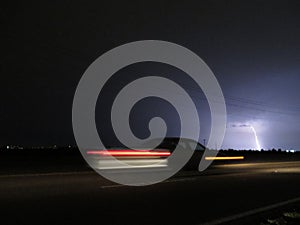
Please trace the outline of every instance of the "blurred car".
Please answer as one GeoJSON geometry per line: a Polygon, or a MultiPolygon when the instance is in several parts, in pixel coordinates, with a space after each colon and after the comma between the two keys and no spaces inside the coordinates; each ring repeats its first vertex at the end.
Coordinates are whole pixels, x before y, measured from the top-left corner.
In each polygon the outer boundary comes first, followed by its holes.
{"type": "MultiPolygon", "coordinates": [[[[144,143],[143,147],[134,150],[127,148],[110,148],[105,151],[101,150],[91,150],[87,151],[87,155],[90,163],[93,168],[98,169],[104,169],[108,170],[115,169],[128,169],[128,165],[129,167],[134,169],[139,168],[163,168],[168,166],[168,158],[177,147],[178,146],[180,151],[194,151],[191,158],[187,162],[182,169],[185,170],[197,170],[200,162],[206,149],[206,147],[200,143],[194,140],[188,138],[170,137],[165,137],[161,142],[160,139],[153,139],[145,143],[144,143]],[[161,143],[153,149],[148,146],[155,146],[157,143],[161,143]],[[110,157],[113,156],[114,158],[110,157]],[[118,161],[114,160],[117,159],[118,161]]],[[[205,160],[213,161],[218,159],[218,161],[243,159],[243,156],[229,156],[222,152],[218,152],[218,155],[214,157],[205,157],[205,160]]]]}

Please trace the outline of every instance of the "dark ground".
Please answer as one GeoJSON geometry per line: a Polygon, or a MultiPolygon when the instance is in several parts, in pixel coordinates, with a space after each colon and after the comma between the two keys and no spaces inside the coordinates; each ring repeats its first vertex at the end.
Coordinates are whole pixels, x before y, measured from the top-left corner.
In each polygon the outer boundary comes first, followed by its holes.
{"type": "MultiPolygon", "coordinates": [[[[0,196],[0,206],[1,224],[200,224],[241,213],[280,202],[300,197],[300,161],[285,160],[275,163],[277,157],[292,157],[291,154],[260,153],[264,157],[268,156],[269,161],[261,162],[253,162],[248,159],[259,153],[248,153],[249,158],[242,163],[231,164],[218,162],[203,173],[195,171],[183,171],[163,183],[141,187],[131,187],[119,185],[108,181],[101,177],[86,166],[78,152],[70,151],[57,154],[49,151],[40,152],[35,154],[28,154],[23,151],[18,154],[6,153],[1,155],[0,196]]],[[[274,210],[235,221],[235,224],[260,224],[270,218],[276,218],[281,216],[283,212],[290,211],[295,207],[299,209],[299,202],[281,207],[281,212],[274,210]]],[[[293,160],[297,159],[298,155],[293,154],[293,160]]]]}

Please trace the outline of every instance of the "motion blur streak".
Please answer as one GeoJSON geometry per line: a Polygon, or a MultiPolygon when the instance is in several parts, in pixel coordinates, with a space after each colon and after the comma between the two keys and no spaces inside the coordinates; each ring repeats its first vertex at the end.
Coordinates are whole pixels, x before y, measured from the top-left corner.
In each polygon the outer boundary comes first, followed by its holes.
{"type": "Polygon", "coordinates": [[[169,162],[165,159],[154,159],[148,160],[150,159],[145,160],[139,159],[135,159],[133,160],[125,160],[119,161],[123,163],[122,164],[118,164],[113,160],[99,160],[97,165],[94,167],[97,169],[107,170],[122,169],[128,169],[128,165],[130,165],[131,169],[138,168],[162,168],[167,167],[168,163],[169,162]]]}
{"type": "Polygon", "coordinates": [[[244,159],[244,156],[237,156],[233,157],[205,157],[205,160],[237,160],[244,159]]]}
{"type": "Polygon", "coordinates": [[[147,151],[143,150],[139,151],[120,151],[113,150],[109,151],[88,151],[87,154],[92,155],[112,156],[170,156],[171,153],[167,151],[147,151]]]}

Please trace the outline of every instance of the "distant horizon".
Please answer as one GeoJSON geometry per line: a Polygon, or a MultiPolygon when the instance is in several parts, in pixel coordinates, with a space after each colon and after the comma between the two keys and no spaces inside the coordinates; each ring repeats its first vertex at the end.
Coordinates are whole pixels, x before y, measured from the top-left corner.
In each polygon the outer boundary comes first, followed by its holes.
{"type": "MultiPolygon", "coordinates": [[[[0,149],[11,150],[22,149],[33,148],[37,149],[42,148],[50,149],[50,148],[54,149],[67,148],[73,149],[71,148],[78,148],[78,146],[76,145],[58,145],[54,144],[52,145],[0,145],[0,149]],[[7,147],[9,146],[9,148],[7,147]]],[[[211,150],[215,150],[219,151],[222,150],[229,151],[227,150],[242,151],[258,151],[256,152],[265,151],[270,151],[274,150],[279,151],[277,150],[288,151],[296,151],[296,152],[300,151],[300,149],[288,148],[290,149],[280,148],[275,148],[259,149],[261,150],[256,149],[246,148],[242,149],[230,148],[221,148],[219,149],[209,149],[211,150]]],[[[117,147],[116,145],[115,147],[117,147]]]]}

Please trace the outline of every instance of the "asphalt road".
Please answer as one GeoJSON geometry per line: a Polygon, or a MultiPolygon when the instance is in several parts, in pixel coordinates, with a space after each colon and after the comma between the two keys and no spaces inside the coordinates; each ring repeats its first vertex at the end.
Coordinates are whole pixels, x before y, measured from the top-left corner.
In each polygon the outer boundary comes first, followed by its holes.
{"type": "Polygon", "coordinates": [[[219,219],[252,211],[261,207],[265,207],[285,201],[300,198],[300,161],[295,162],[267,163],[259,163],[228,165],[218,165],[202,173],[192,172],[182,172],[170,179],[158,184],[140,187],[132,187],[119,185],[108,181],[91,171],[77,171],[34,174],[0,175],[0,224],[141,224],[217,224],[219,219]]]}

